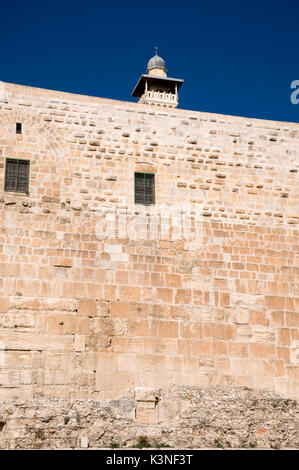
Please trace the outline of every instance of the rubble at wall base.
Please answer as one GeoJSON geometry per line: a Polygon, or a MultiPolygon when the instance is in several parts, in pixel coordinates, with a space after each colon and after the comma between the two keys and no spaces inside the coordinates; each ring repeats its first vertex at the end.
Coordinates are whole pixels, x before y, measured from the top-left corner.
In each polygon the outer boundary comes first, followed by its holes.
{"type": "Polygon", "coordinates": [[[297,402],[269,391],[258,390],[245,387],[218,387],[175,386],[156,389],[141,388],[128,391],[117,400],[90,400],[83,399],[69,400],[42,398],[35,398],[30,400],[18,399],[7,399],[0,404],[0,448],[19,449],[76,448],[80,447],[99,448],[131,448],[139,445],[142,441],[152,447],[193,448],[298,448],[298,406],[297,402]]]}

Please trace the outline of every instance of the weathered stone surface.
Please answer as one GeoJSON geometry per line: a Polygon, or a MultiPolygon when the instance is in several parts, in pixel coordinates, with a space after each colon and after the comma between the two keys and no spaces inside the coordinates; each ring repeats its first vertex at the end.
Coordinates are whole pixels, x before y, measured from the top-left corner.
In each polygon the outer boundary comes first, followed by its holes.
{"type": "Polygon", "coordinates": [[[151,446],[156,447],[162,444],[177,448],[203,448],[207,447],[240,448],[298,448],[298,406],[296,401],[282,398],[275,393],[240,387],[213,387],[178,386],[161,389],[129,391],[117,400],[65,400],[38,398],[30,400],[22,399],[6,399],[0,405],[0,448],[16,449],[21,448],[60,448],[83,447],[88,443],[89,448],[111,447],[116,444],[126,448],[135,446],[140,435],[146,436],[151,446]]]}
{"type": "MultiPolygon", "coordinates": [[[[298,124],[275,122],[175,109],[168,109],[1,83],[5,100],[0,107],[0,398],[35,399],[44,395],[47,399],[116,399],[129,388],[186,385],[248,386],[275,391],[288,398],[298,398],[298,327],[299,289],[296,253],[298,249],[298,167],[299,139],[298,124]],[[29,195],[4,191],[5,158],[30,159],[29,195]],[[134,172],[154,172],[156,204],[148,207],[134,203],[134,172]],[[15,122],[22,122],[22,135],[15,136],[15,122]]],[[[159,413],[151,401],[139,399],[138,420],[151,422],[159,413]]]]}

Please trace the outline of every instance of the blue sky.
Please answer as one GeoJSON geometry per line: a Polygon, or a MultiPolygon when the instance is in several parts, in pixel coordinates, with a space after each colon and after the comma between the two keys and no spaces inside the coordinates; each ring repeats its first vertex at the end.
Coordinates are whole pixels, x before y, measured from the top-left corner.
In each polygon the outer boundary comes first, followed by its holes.
{"type": "Polygon", "coordinates": [[[146,72],[146,63],[154,53],[154,46],[159,46],[158,53],[165,59],[169,76],[183,78],[185,82],[180,91],[180,108],[217,113],[237,115],[284,121],[299,122],[299,105],[290,104],[291,82],[299,79],[299,2],[269,0],[233,1],[188,1],[100,1],[84,0],[22,1],[16,0],[9,3],[2,1],[0,23],[0,80],[44,88],[130,101],[136,101],[130,95],[140,75],[146,72]]]}

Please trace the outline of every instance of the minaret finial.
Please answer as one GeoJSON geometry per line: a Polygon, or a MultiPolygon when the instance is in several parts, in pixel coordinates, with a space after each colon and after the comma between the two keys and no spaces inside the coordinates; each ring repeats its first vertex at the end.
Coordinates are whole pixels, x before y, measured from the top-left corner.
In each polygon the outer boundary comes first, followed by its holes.
{"type": "Polygon", "coordinates": [[[156,45],[155,50],[155,54],[157,57],[158,54],[157,53],[158,47],[156,45]]]}

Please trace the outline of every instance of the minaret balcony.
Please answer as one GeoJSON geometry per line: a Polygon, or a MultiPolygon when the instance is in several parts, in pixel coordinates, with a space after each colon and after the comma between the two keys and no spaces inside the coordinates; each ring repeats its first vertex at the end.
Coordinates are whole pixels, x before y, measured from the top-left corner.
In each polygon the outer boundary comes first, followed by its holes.
{"type": "Polygon", "coordinates": [[[176,107],[178,104],[178,99],[177,94],[157,91],[152,91],[146,90],[140,98],[140,102],[142,103],[153,104],[163,106],[172,107],[176,107]]]}

